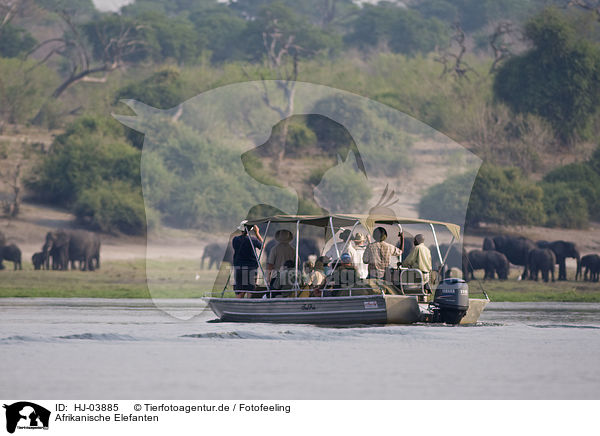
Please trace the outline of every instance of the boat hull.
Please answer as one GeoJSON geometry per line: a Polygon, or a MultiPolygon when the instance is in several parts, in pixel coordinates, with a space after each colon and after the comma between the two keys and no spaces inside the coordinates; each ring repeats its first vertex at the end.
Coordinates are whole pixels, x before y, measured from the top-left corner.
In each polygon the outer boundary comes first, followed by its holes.
{"type": "MultiPolygon", "coordinates": [[[[418,302],[417,297],[405,295],[369,295],[365,296],[313,298],[238,299],[234,298],[207,298],[207,304],[222,322],[242,322],[324,324],[329,325],[342,324],[346,325],[357,324],[413,324],[424,320],[423,313],[427,306],[418,302]]],[[[470,299],[469,311],[460,324],[467,324],[476,323],[488,300],[470,299]]]]}

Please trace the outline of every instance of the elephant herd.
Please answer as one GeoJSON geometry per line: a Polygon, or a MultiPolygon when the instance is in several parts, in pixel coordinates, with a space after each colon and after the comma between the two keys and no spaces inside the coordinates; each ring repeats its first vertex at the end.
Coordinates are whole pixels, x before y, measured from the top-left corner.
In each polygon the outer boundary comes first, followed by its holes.
{"type": "MultiPolygon", "coordinates": [[[[48,232],[41,250],[32,255],[32,263],[35,270],[45,269],[60,270],[77,269],[84,271],[92,271],[100,267],[100,252],[101,242],[99,237],[93,233],[81,230],[58,230],[48,232]]],[[[14,262],[14,269],[22,269],[21,251],[15,244],[5,245],[6,239],[0,231],[0,269],[4,268],[2,261],[5,260],[14,262]]]]}
{"type": "MultiPolygon", "coordinates": [[[[447,254],[445,275],[452,268],[459,269],[466,280],[473,279],[475,270],[484,270],[484,279],[496,279],[504,280],[508,278],[510,265],[514,265],[524,267],[519,279],[539,280],[540,276],[545,282],[559,280],[567,280],[566,265],[566,258],[574,258],[577,263],[575,280],[583,279],[593,281],[598,281],[600,277],[600,256],[596,254],[590,254],[582,257],[575,243],[561,240],[553,241],[536,241],[520,236],[501,235],[492,238],[487,236],[484,240],[482,249],[472,250],[467,253],[463,248],[462,253],[455,245],[440,244],[440,251],[443,256],[447,254]],[[555,265],[558,265],[558,274],[555,276],[555,265]]],[[[223,260],[231,263],[233,255],[230,243],[226,250],[221,244],[209,244],[205,248],[202,260],[202,268],[207,260],[209,269],[223,260]]],[[[320,252],[317,242],[311,239],[301,240],[299,246],[300,259],[306,258],[308,254],[320,252]]],[[[412,237],[405,237],[404,255],[408,255],[412,248],[412,237]]],[[[270,241],[264,249],[268,253],[275,241],[270,241]]],[[[433,254],[437,251],[437,247],[431,245],[430,249],[433,254]]],[[[434,264],[434,269],[440,266],[434,264]]]]}
{"type": "Polygon", "coordinates": [[[594,254],[581,257],[575,243],[561,240],[553,241],[539,241],[535,242],[525,237],[504,235],[484,239],[482,250],[474,250],[468,253],[463,252],[462,267],[464,277],[473,278],[473,271],[482,268],[485,272],[484,279],[492,279],[497,275],[499,279],[507,279],[509,264],[524,267],[520,279],[538,280],[540,275],[545,282],[559,280],[567,280],[566,259],[571,258],[576,260],[577,266],[575,280],[580,279],[582,268],[586,268],[583,279],[597,281],[600,270],[600,256],[594,254]],[[555,265],[558,265],[558,275],[555,277],[555,265]]]}

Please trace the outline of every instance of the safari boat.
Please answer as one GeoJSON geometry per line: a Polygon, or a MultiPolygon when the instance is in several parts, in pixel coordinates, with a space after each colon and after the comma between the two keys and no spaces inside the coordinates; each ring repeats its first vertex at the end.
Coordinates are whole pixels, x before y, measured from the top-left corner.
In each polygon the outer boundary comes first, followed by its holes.
{"type": "MultiPolygon", "coordinates": [[[[272,289],[265,280],[252,291],[262,298],[243,298],[227,297],[225,289],[218,294],[210,293],[204,297],[208,305],[221,322],[298,323],[336,325],[377,324],[403,324],[426,323],[473,324],[477,322],[489,299],[485,291],[481,289],[484,298],[470,298],[467,283],[458,278],[440,279],[449,252],[454,242],[460,239],[460,227],[455,224],[419,219],[380,215],[278,215],[243,222],[247,227],[266,224],[265,236],[272,224],[295,226],[295,281],[288,289],[272,289]],[[301,266],[299,256],[300,227],[305,225],[320,227],[333,238],[342,230],[350,230],[351,234],[360,227],[370,234],[376,226],[390,227],[413,224],[430,229],[436,249],[432,256],[437,255],[439,267],[431,273],[430,285],[433,293],[429,294],[426,290],[422,272],[417,269],[399,268],[390,270],[389,280],[377,279],[361,280],[352,287],[340,288],[323,287],[317,296],[305,297],[310,293],[314,294],[314,289],[303,289],[298,279],[301,266]],[[451,233],[452,240],[444,254],[440,250],[436,228],[441,226],[451,233]]],[[[351,238],[347,238],[342,248],[337,248],[342,241],[335,243],[337,254],[343,253],[351,238]]],[[[263,278],[264,271],[260,261],[264,249],[256,257],[263,278]]]]}

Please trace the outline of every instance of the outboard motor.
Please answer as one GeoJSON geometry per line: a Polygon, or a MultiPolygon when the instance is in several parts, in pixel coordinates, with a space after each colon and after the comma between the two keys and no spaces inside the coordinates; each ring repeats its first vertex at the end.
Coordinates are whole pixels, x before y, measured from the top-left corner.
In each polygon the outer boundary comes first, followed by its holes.
{"type": "Polygon", "coordinates": [[[436,289],[433,304],[433,322],[441,322],[449,324],[458,324],[465,315],[468,309],[469,305],[468,285],[464,280],[456,278],[447,278],[440,282],[436,289]]]}

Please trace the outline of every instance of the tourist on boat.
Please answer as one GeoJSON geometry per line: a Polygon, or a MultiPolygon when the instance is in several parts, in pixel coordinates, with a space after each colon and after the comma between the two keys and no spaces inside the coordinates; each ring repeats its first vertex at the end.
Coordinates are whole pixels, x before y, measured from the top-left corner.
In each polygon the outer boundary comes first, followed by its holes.
{"type": "Polygon", "coordinates": [[[350,252],[349,252],[352,256],[352,262],[354,266],[357,270],[360,278],[362,280],[366,279],[368,275],[368,268],[367,264],[363,263],[363,256],[366,249],[366,245],[367,241],[366,237],[362,233],[358,232],[352,237],[351,244],[354,251],[354,255],[350,252]]]}
{"type": "Polygon", "coordinates": [[[322,256],[317,259],[313,273],[307,286],[308,287],[313,289],[311,296],[316,297],[320,297],[322,294],[322,289],[326,283],[326,277],[330,274],[330,269],[329,264],[331,260],[328,256],[322,256]]]}
{"type": "Polygon", "coordinates": [[[352,262],[352,256],[348,253],[343,253],[340,257],[340,261],[329,278],[328,277],[326,287],[332,289],[331,296],[350,296],[348,288],[355,287],[357,282],[359,279],[359,274],[352,262]]]}
{"type": "Polygon", "coordinates": [[[429,278],[432,267],[432,261],[430,249],[424,244],[425,239],[423,234],[417,234],[414,238],[414,247],[411,252],[403,262],[402,264],[404,267],[418,269],[423,273],[423,280],[425,283],[425,287],[429,293],[431,289],[429,285],[429,278]]]}
{"type": "Polygon", "coordinates": [[[368,265],[369,278],[381,279],[385,277],[386,271],[389,267],[392,256],[401,256],[402,252],[399,248],[386,242],[387,236],[386,230],[382,227],[377,227],[373,232],[373,237],[375,241],[368,245],[363,255],[362,261],[368,265]]]}
{"type": "Polygon", "coordinates": [[[294,292],[276,292],[280,290],[292,290],[296,281],[296,277],[295,262],[291,260],[288,260],[277,270],[273,272],[272,278],[270,286],[273,291],[271,294],[272,297],[276,297],[283,296],[283,297],[294,296],[294,292]]]}
{"type": "Polygon", "coordinates": [[[284,265],[286,261],[295,261],[295,250],[290,244],[293,237],[292,233],[288,230],[284,229],[280,229],[275,234],[275,240],[278,242],[269,253],[267,260],[267,280],[272,280],[273,272],[279,270],[284,265]]]}
{"type": "Polygon", "coordinates": [[[263,239],[260,234],[258,226],[254,226],[250,229],[242,222],[238,228],[242,233],[232,239],[232,246],[234,251],[233,256],[233,262],[236,296],[239,298],[250,297],[259,297],[252,293],[256,287],[258,267],[256,250],[262,248],[263,239]],[[250,237],[249,232],[253,232],[256,237],[250,237]]]}
{"type": "Polygon", "coordinates": [[[351,230],[347,229],[343,229],[337,236],[333,238],[333,243],[330,247],[325,254],[330,258],[332,263],[335,263],[339,257],[343,252],[347,252],[354,258],[356,254],[355,250],[351,242],[347,242],[351,235],[351,230]]]}

